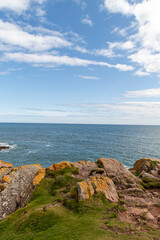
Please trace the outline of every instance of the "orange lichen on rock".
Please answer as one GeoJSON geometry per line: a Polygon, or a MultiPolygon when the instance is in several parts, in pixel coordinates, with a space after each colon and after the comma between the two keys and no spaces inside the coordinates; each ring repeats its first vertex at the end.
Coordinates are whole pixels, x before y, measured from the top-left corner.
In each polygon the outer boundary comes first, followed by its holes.
{"type": "Polygon", "coordinates": [[[5,182],[10,183],[10,179],[11,179],[10,175],[5,175],[2,180],[5,182]]]}
{"type": "Polygon", "coordinates": [[[33,184],[34,186],[39,184],[44,177],[45,177],[46,171],[45,172],[46,169],[41,167],[38,172],[37,174],[33,180],[33,184]]]}
{"type": "Polygon", "coordinates": [[[105,193],[103,194],[107,197],[106,198],[113,202],[118,202],[118,195],[113,182],[112,181],[112,180],[106,177],[96,176],[92,177],[90,177],[90,178],[82,182],[77,183],[77,186],[79,199],[86,199],[88,198],[95,193],[100,192],[105,193]]]}
{"type": "Polygon", "coordinates": [[[0,168],[4,167],[7,168],[13,168],[13,164],[5,162],[1,160],[0,161],[0,168]]]}
{"type": "Polygon", "coordinates": [[[79,199],[87,199],[92,195],[94,194],[94,189],[90,181],[88,180],[89,181],[85,181],[77,183],[77,186],[79,195],[79,199]]]}
{"type": "Polygon", "coordinates": [[[54,171],[55,170],[54,165],[51,165],[49,168],[49,170],[54,171]]]}
{"type": "Polygon", "coordinates": [[[73,167],[70,165],[72,164],[67,161],[62,161],[64,162],[56,163],[55,164],[50,166],[49,169],[52,170],[59,170],[63,169],[67,167],[73,167]]]}

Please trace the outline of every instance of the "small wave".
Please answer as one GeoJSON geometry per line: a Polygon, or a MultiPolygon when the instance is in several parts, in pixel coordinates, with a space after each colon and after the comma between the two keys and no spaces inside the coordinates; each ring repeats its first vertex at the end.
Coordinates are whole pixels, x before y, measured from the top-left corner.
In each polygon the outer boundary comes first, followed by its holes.
{"type": "Polygon", "coordinates": [[[0,142],[0,146],[9,147],[9,144],[5,142],[0,142]]]}
{"type": "Polygon", "coordinates": [[[46,144],[46,147],[50,147],[52,145],[50,144],[46,144]]]}
{"type": "Polygon", "coordinates": [[[31,151],[31,150],[26,153],[27,155],[32,154],[34,154],[38,152],[37,150],[33,150],[31,151]]]}

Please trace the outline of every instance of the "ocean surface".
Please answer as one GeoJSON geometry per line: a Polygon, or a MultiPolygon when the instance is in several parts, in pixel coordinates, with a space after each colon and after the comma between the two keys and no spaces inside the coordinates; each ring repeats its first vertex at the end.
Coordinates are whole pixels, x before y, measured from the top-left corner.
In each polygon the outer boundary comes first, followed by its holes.
{"type": "Polygon", "coordinates": [[[97,161],[98,157],[114,158],[118,160],[127,167],[132,167],[135,161],[144,157],[149,157],[160,158],[160,126],[140,126],[118,125],[91,125],[69,124],[30,124],[0,123],[0,145],[9,145],[12,147],[8,150],[0,151],[0,159],[14,164],[14,167],[28,164],[39,163],[44,167],[48,167],[55,162],[65,161],[75,161],[86,160],[97,161]]]}

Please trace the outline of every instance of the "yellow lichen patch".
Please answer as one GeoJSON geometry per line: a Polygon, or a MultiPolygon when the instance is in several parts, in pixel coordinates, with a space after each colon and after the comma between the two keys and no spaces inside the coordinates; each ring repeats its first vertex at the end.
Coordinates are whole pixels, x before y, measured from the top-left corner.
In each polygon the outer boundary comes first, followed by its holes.
{"type": "Polygon", "coordinates": [[[56,163],[53,165],[54,169],[55,170],[59,170],[63,169],[67,167],[72,167],[71,164],[67,161],[62,161],[64,162],[56,163]]]}
{"type": "Polygon", "coordinates": [[[0,161],[0,169],[2,167],[9,168],[13,168],[13,164],[5,162],[1,160],[0,161]]]}
{"type": "Polygon", "coordinates": [[[111,179],[110,179],[106,177],[98,176],[94,176],[82,182],[77,183],[78,193],[79,199],[86,199],[88,198],[95,193],[100,192],[102,192],[106,197],[108,199],[113,202],[118,202],[118,197],[117,192],[115,188],[114,184],[111,179]]]}
{"type": "Polygon", "coordinates": [[[80,182],[78,183],[80,191],[81,191],[80,199],[87,199],[92,195],[94,194],[94,190],[92,186],[91,182],[87,181],[82,181],[84,182],[80,182]]]}
{"type": "Polygon", "coordinates": [[[40,182],[45,176],[46,172],[45,171],[46,169],[41,167],[38,172],[36,176],[33,180],[33,184],[34,186],[40,183],[40,182]]]}
{"type": "Polygon", "coordinates": [[[3,181],[9,183],[10,183],[11,177],[8,175],[7,175],[3,177],[3,181]]]}

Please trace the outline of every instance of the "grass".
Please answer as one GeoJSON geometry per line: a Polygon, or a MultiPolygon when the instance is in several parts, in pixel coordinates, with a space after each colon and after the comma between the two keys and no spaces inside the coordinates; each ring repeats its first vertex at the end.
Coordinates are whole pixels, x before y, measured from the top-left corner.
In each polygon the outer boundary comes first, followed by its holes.
{"type": "Polygon", "coordinates": [[[81,180],[76,180],[72,175],[73,173],[77,174],[77,169],[73,168],[68,168],[58,171],[51,172],[48,169],[46,178],[43,179],[32,196],[28,205],[24,208],[18,210],[14,213],[10,215],[7,219],[0,223],[0,240],[69,240],[136,240],[150,240],[159,239],[160,234],[160,230],[152,230],[149,232],[140,233],[142,232],[131,233],[135,230],[133,225],[126,223],[120,223],[117,219],[117,210],[125,211],[125,208],[116,203],[109,203],[103,194],[97,194],[85,201],[78,201],[77,198],[76,182],[81,180]]]}

